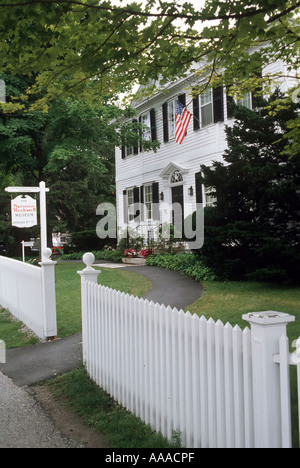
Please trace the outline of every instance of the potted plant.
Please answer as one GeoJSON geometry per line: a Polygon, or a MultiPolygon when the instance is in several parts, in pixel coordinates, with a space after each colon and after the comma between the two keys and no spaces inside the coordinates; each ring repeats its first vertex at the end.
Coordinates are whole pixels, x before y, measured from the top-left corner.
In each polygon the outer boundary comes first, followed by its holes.
{"type": "Polygon", "coordinates": [[[142,249],[139,254],[141,256],[145,258],[149,258],[147,257],[152,254],[152,253],[151,249],[147,248],[148,249],[142,249]]]}
{"type": "Polygon", "coordinates": [[[124,253],[124,256],[127,257],[132,258],[137,256],[137,251],[135,249],[131,248],[127,249],[126,249],[124,253]]]}

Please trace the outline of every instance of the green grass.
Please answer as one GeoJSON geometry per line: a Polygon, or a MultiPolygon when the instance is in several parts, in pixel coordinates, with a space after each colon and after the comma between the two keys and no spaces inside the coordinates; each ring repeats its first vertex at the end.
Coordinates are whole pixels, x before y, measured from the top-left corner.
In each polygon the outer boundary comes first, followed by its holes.
{"type": "Polygon", "coordinates": [[[67,398],[68,404],[73,410],[82,419],[84,423],[95,428],[99,432],[105,435],[111,445],[115,448],[169,448],[175,446],[166,440],[161,434],[154,432],[151,428],[118,404],[103,390],[96,385],[88,376],[86,371],[83,367],[78,369],[50,381],[49,386],[50,391],[57,397],[62,395],[67,398]]]}
{"type": "Polygon", "coordinates": [[[13,318],[8,310],[0,309],[0,339],[4,341],[7,349],[10,348],[20,347],[28,345],[35,344],[39,341],[37,337],[26,331],[22,331],[23,323],[13,318]]]}
{"type": "MultiPolygon", "coordinates": [[[[81,317],[81,296],[80,277],[76,272],[83,269],[84,264],[59,262],[56,267],[56,291],[57,311],[58,337],[62,338],[76,333],[80,331],[82,326],[81,317]]],[[[151,283],[144,277],[138,274],[120,269],[115,269],[101,268],[101,272],[98,278],[98,283],[126,293],[141,297],[151,288],[151,283]]]]}
{"type": "MultiPolygon", "coordinates": [[[[203,284],[205,288],[203,296],[186,309],[200,316],[204,315],[207,318],[213,318],[216,322],[219,318],[225,325],[228,321],[233,326],[237,324],[243,329],[250,324],[242,320],[242,315],[251,312],[257,312],[270,310],[287,313],[295,316],[295,322],[291,323],[287,326],[287,332],[290,342],[290,348],[292,353],[296,350],[292,346],[293,341],[300,336],[300,288],[296,287],[280,286],[268,283],[250,282],[208,282],[203,284]]],[[[292,409],[293,447],[299,447],[297,389],[296,366],[291,366],[291,389],[292,409]]]]}
{"type": "Polygon", "coordinates": [[[287,313],[295,316],[296,321],[288,325],[288,335],[291,342],[300,336],[300,287],[295,287],[281,286],[268,283],[250,282],[204,282],[204,293],[201,298],[196,301],[187,308],[192,314],[203,315],[207,318],[212,317],[216,322],[219,318],[225,325],[228,321],[233,326],[237,324],[243,329],[249,324],[242,319],[242,315],[251,312],[257,312],[270,310],[287,313]]]}

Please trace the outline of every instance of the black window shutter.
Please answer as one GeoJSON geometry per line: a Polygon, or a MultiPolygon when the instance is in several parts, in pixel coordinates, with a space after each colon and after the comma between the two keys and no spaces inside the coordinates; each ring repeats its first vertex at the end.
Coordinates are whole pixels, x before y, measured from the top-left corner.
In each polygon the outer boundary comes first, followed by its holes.
{"type": "Polygon", "coordinates": [[[169,131],[168,112],[168,104],[169,103],[165,102],[162,107],[163,117],[163,126],[164,142],[168,142],[169,140],[169,131]]]}
{"type": "Polygon", "coordinates": [[[153,211],[153,219],[159,221],[159,183],[156,182],[152,184],[152,193],[153,211]]]}
{"type": "MultiPolygon", "coordinates": [[[[262,107],[262,97],[261,93],[263,89],[262,84],[261,82],[258,87],[252,92],[252,107],[253,109],[257,108],[262,107]]],[[[262,70],[260,70],[260,71],[256,73],[257,78],[263,79],[262,78],[262,70]]]]}
{"type": "Polygon", "coordinates": [[[229,87],[226,91],[227,103],[227,118],[230,119],[234,117],[234,112],[236,104],[235,103],[233,96],[230,96],[229,94],[230,90],[229,87]]]}
{"type": "Polygon", "coordinates": [[[225,121],[224,120],[224,114],[223,93],[223,88],[221,85],[220,87],[213,89],[213,99],[214,119],[214,123],[221,122],[225,121]]]}
{"type": "Polygon", "coordinates": [[[202,174],[203,173],[199,172],[195,174],[195,178],[196,196],[196,203],[202,204],[203,203],[202,186],[202,174]]]}
{"type": "Polygon", "coordinates": [[[196,96],[193,100],[193,119],[194,131],[199,130],[200,128],[200,113],[199,100],[199,96],[196,96]]]}
{"type": "MultiPolygon", "coordinates": [[[[139,187],[134,187],[133,192],[134,204],[137,205],[140,203],[140,191],[139,187]]],[[[136,222],[140,222],[140,217],[141,213],[140,206],[138,210],[136,210],[136,206],[135,205],[134,221],[136,222]]]]}
{"type": "Polygon", "coordinates": [[[178,100],[185,108],[186,106],[186,94],[182,94],[178,96],[178,100]]]}
{"type": "MultiPolygon", "coordinates": [[[[139,134],[140,138],[140,152],[144,151],[143,150],[142,143],[142,131],[141,129],[139,130],[140,136],[139,134]]],[[[143,123],[142,122],[142,118],[140,115],[139,120],[139,124],[143,123]]]]}
{"type": "MultiPolygon", "coordinates": [[[[138,130],[136,130],[137,136],[137,141],[133,149],[134,153],[134,155],[137,155],[139,153],[138,142],[138,130]]],[[[135,118],[132,122],[133,124],[137,124],[138,122],[137,118],[136,120],[135,118]]]]}
{"type": "Polygon", "coordinates": [[[155,110],[153,107],[150,111],[150,115],[151,131],[151,137],[152,141],[158,140],[157,139],[156,120],[156,118],[155,110]]]}
{"type": "Polygon", "coordinates": [[[144,211],[143,207],[144,201],[144,186],[141,186],[140,189],[140,199],[141,207],[140,209],[141,221],[144,221],[144,211]]]}
{"type": "Polygon", "coordinates": [[[126,157],[126,148],[123,144],[122,149],[122,159],[125,159],[126,157]]]}
{"type": "Polygon", "coordinates": [[[135,187],[133,190],[134,199],[134,203],[139,203],[140,199],[140,192],[138,187],[135,187]]]}
{"type": "Polygon", "coordinates": [[[123,193],[123,215],[124,223],[127,224],[128,222],[128,205],[127,190],[124,190],[123,193]]]}

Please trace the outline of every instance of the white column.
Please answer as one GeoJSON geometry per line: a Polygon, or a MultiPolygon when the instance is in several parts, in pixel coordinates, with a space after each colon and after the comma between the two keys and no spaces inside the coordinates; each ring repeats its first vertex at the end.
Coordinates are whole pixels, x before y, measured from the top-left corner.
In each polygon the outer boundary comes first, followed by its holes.
{"type": "Polygon", "coordinates": [[[242,318],[251,324],[252,357],[253,375],[254,415],[255,448],[282,448],[282,432],[280,388],[280,372],[279,365],[274,362],[274,355],[278,354],[280,349],[280,338],[286,335],[286,328],[288,323],[294,321],[295,317],[282,313],[271,311],[245,314],[242,318]]]}
{"type": "Polygon", "coordinates": [[[42,269],[42,281],[43,297],[44,331],[44,339],[45,339],[57,336],[57,327],[56,304],[55,275],[55,266],[57,262],[50,261],[50,257],[52,253],[51,248],[47,248],[42,251],[42,256],[43,260],[40,264],[42,269]]]}
{"type": "Polygon", "coordinates": [[[47,248],[47,223],[46,202],[46,187],[45,182],[40,182],[39,186],[40,188],[40,219],[41,241],[41,251],[42,261],[47,261],[47,258],[43,256],[47,248]]]}
{"type": "Polygon", "coordinates": [[[82,313],[82,341],[83,357],[83,361],[86,362],[87,358],[87,354],[86,349],[88,341],[87,330],[87,316],[88,312],[86,287],[89,282],[97,284],[99,275],[102,271],[96,271],[92,266],[95,261],[95,256],[91,253],[86,253],[83,257],[83,261],[86,266],[84,270],[77,272],[81,277],[81,291],[82,313]]]}

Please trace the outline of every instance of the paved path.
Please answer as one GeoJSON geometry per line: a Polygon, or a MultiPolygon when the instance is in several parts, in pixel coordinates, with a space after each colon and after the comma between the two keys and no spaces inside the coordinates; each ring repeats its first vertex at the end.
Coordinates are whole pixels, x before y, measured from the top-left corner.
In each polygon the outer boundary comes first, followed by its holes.
{"type": "MultiPolygon", "coordinates": [[[[50,419],[44,414],[42,409],[28,391],[27,387],[77,368],[81,363],[82,358],[81,343],[82,335],[80,333],[63,339],[22,348],[10,349],[6,351],[6,364],[0,364],[0,448],[15,447],[60,447],[64,448],[77,446],[75,442],[63,438],[55,429],[50,419]]],[[[203,291],[201,284],[176,272],[153,267],[142,266],[128,267],[117,265],[115,267],[122,267],[126,270],[134,271],[147,277],[152,283],[152,289],[144,297],[155,302],[163,303],[179,309],[187,307],[200,297],[203,291]]],[[[102,266],[113,267],[109,263],[102,266]]]]}

